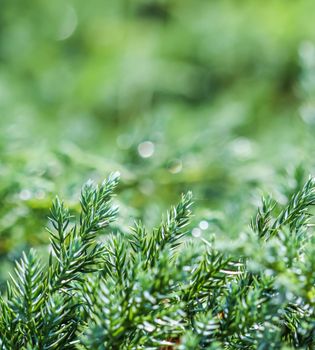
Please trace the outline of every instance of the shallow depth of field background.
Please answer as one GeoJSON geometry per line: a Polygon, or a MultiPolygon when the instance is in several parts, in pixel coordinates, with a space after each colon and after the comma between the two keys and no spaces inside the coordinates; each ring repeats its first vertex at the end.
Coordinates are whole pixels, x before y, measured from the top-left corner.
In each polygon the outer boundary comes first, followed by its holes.
{"type": "Polygon", "coordinates": [[[293,171],[313,172],[315,159],[315,28],[314,24],[315,2],[311,0],[244,1],[158,0],[30,1],[2,0],[0,14],[0,274],[0,282],[6,276],[8,268],[22,250],[35,245],[45,250],[48,238],[45,228],[51,200],[57,194],[64,198],[75,214],[81,185],[89,178],[100,181],[112,171],[120,171],[122,179],[117,200],[121,208],[119,221],[114,229],[126,231],[135,218],[141,218],[151,226],[155,224],[164,210],[178,199],[180,192],[192,189],[195,200],[195,212],[192,237],[217,235],[219,239],[233,239],[245,228],[263,190],[269,191],[281,202],[282,194],[278,185],[285,181],[290,185],[293,171]]]}

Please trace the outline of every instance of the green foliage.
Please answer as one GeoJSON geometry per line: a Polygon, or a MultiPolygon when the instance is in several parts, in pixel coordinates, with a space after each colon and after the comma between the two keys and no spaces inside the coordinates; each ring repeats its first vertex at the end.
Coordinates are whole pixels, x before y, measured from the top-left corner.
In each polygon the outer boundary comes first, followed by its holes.
{"type": "Polygon", "coordinates": [[[305,226],[309,218],[309,207],[315,204],[315,190],[314,192],[315,182],[314,178],[310,178],[306,183],[301,190],[294,194],[290,199],[288,204],[280,212],[276,218],[272,219],[272,213],[275,209],[275,205],[270,198],[266,199],[263,199],[262,208],[258,210],[255,220],[252,221],[252,229],[257,232],[260,238],[268,239],[274,235],[278,234],[281,229],[286,225],[290,225],[290,231],[298,231],[305,226]]]}
{"type": "Polygon", "coordinates": [[[192,197],[190,193],[183,195],[177,206],[171,208],[159,226],[149,232],[142,223],[137,222],[130,232],[114,232],[99,239],[104,230],[108,232],[109,225],[117,216],[117,207],[111,202],[118,182],[118,175],[112,175],[99,186],[89,181],[83,188],[81,194],[81,210],[78,221],[58,198],[53,202],[48,230],[50,234],[51,250],[47,263],[43,262],[33,248],[17,262],[14,274],[8,282],[6,293],[0,298],[0,348],[4,350],[25,349],[79,349],[83,350],[120,349],[177,349],[181,350],[200,349],[313,349],[315,345],[315,276],[314,241],[311,222],[312,216],[311,206],[315,205],[315,179],[311,178],[284,204],[280,205],[274,200],[265,200],[252,223],[252,229],[246,233],[247,241],[241,252],[227,253],[215,247],[212,241],[191,239],[187,226],[191,219],[192,197]]]}
{"type": "Polygon", "coordinates": [[[302,162],[313,168],[314,139],[312,126],[314,122],[314,31],[311,25],[315,8],[314,0],[286,1],[267,1],[262,7],[249,0],[243,0],[241,6],[235,6],[235,0],[216,1],[190,0],[156,0],[114,1],[94,0],[90,7],[85,0],[41,2],[29,0],[27,12],[20,1],[2,0],[0,15],[0,99],[2,110],[0,121],[0,282],[1,286],[14,260],[25,250],[48,243],[43,229],[51,201],[55,193],[63,193],[72,212],[80,211],[75,203],[81,183],[90,177],[99,182],[111,169],[118,169],[122,177],[120,199],[129,205],[135,217],[146,223],[158,223],[157,205],[163,209],[190,188],[199,202],[195,215],[208,208],[227,211],[233,197],[248,195],[253,187],[267,186],[277,181],[277,170],[302,162]],[[138,151],[150,141],[154,152],[146,158],[138,151]]]}
{"type": "Polygon", "coordinates": [[[314,0],[256,2],[252,1],[157,0],[113,1],[95,0],[92,5],[84,0],[28,1],[27,9],[22,1],[2,0],[0,15],[0,205],[0,345],[3,349],[106,348],[168,348],[173,343],[181,349],[247,349],[314,348],[314,287],[315,255],[313,231],[314,178],[305,183],[304,163],[314,175],[315,75],[315,33],[312,25],[315,9],[314,0]],[[81,183],[90,177],[98,184],[112,168],[120,171],[119,201],[120,215],[116,222],[116,208],[110,200],[118,179],[113,177],[98,187],[91,182],[82,189],[81,202],[77,201],[81,183]],[[258,187],[273,196],[266,196],[248,228],[252,214],[251,195],[258,187]],[[160,211],[189,189],[194,193],[194,217],[190,216],[191,196],[188,192],[160,221],[160,211]],[[54,193],[64,193],[65,202],[54,200],[46,233],[47,215],[54,193]]]}

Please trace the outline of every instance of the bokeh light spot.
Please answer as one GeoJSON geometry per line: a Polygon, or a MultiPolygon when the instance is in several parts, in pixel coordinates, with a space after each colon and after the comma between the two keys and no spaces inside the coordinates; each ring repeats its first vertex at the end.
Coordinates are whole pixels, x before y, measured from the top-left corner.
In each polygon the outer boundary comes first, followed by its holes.
{"type": "Polygon", "coordinates": [[[150,141],[144,141],[138,145],[138,151],[139,155],[143,158],[149,158],[154,154],[155,148],[155,144],[150,141]]]}

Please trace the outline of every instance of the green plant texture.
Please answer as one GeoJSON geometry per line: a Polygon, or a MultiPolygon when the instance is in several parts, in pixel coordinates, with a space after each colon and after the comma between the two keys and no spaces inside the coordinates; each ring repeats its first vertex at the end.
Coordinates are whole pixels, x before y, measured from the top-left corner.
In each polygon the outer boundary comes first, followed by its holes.
{"type": "Polygon", "coordinates": [[[241,0],[114,0],[68,0],[38,1],[1,0],[0,19],[0,291],[0,349],[39,349],[259,349],[314,349],[314,311],[315,289],[314,281],[315,59],[314,0],[241,0]],[[121,175],[113,174],[103,183],[104,176],[114,170],[121,175]],[[168,205],[179,200],[179,204],[167,211],[168,205]],[[62,193],[63,200],[54,197],[62,193]]]}
{"type": "MultiPolygon", "coordinates": [[[[27,7],[19,0],[2,0],[0,15],[0,254],[0,289],[14,260],[25,250],[46,245],[49,237],[45,234],[46,215],[55,193],[63,193],[68,207],[75,214],[80,213],[76,200],[82,183],[90,178],[98,182],[114,168],[122,174],[119,192],[121,215],[126,218],[135,217],[150,226],[158,223],[160,213],[182,193],[192,189],[195,200],[195,218],[208,217],[208,209],[228,214],[226,233],[233,235],[243,223],[229,221],[246,211],[248,198],[254,189],[263,189],[274,194],[274,183],[279,183],[279,173],[301,163],[307,166],[309,172],[314,173],[314,155],[315,33],[312,25],[315,2],[311,0],[273,0],[263,3],[253,0],[244,0],[239,5],[233,0],[212,1],[196,0],[93,0],[93,7],[85,0],[28,1],[27,7]]],[[[242,220],[249,222],[247,212],[242,220]]]]}
{"type": "Polygon", "coordinates": [[[315,205],[315,179],[311,178],[291,195],[287,203],[280,204],[270,198],[264,199],[249,227],[243,229],[247,244],[241,244],[232,251],[218,248],[214,239],[192,240],[189,227],[192,213],[192,196],[190,192],[182,196],[178,204],[170,209],[157,227],[149,230],[139,221],[127,232],[112,232],[111,225],[119,212],[113,198],[120,177],[114,173],[98,186],[90,181],[81,189],[80,214],[76,218],[58,197],[54,200],[50,213],[48,230],[50,237],[49,258],[42,257],[33,249],[25,253],[16,263],[15,269],[0,300],[0,348],[4,350],[65,349],[180,349],[313,349],[315,345],[315,273],[315,249],[311,207],[315,205]]]}

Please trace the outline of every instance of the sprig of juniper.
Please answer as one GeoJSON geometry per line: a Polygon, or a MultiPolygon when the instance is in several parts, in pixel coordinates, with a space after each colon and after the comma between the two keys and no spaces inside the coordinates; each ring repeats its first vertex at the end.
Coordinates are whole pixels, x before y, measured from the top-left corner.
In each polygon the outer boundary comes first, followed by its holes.
{"type": "Polygon", "coordinates": [[[241,349],[279,349],[283,346],[310,349],[314,348],[315,315],[314,239],[309,231],[310,207],[315,204],[315,181],[311,177],[281,210],[275,201],[265,199],[251,225],[257,236],[257,241],[251,236],[245,256],[227,255],[205,240],[191,240],[187,226],[190,220],[192,200],[191,194],[183,195],[179,203],[169,211],[158,227],[149,232],[142,223],[136,223],[130,234],[118,233],[109,235],[103,244],[97,243],[97,235],[115,219],[117,211],[111,200],[118,181],[117,176],[112,176],[98,187],[91,182],[83,187],[81,195],[81,214],[77,223],[62,201],[57,198],[53,204],[50,216],[51,251],[48,264],[44,265],[34,249],[24,254],[16,266],[15,272],[9,281],[6,295],[0,298],[0,349],[70,349],[98,350],[107,349],[241,349]]]}
{"type": "Polygon", "coordinates": [[[279,232],[284,226],[289,225],[291,231],[299,229],[306,225],[310,217],[309,208],[315,205],[315,179],[311,177],[297,193],[293,194],[286,206],[280,210],[278,216],[274,218],[273,214],[277,203],[270,198],[263,198],[261,208],[259,208],[256,216],[251,225],[253,230],[258,233],[259,237],[267,240],[271,237],[278,234],[279,232]]]}
{"type": "Polygon", "coordinates": [[[90,182],[83,188],[81,196],[81,206],[82,210],[79,221],[79,226],[70,222],[71,216],[68,210],[58,198],[54,201],[51,211],[50,219],[51,225],[49,229],[52,250],[50,254],[48,266],[43,265],[33,249],[27,254],[23,254],[21,261],[16,264],[15,274],[8,283],[6,302],[1,298],[0,336],[2,349],[18,349],[22,348],[43,349],[74,349],[76,332],[81,322],[80,317],[80,307],[81,301],[78,297],[76,291],[84,282],[84,274],[97,270],[105,248],[96,242],[96,234],[107,226],[116,217],[117,210],[111,203],[113,192],[118,182],[117,175],[112,175],[108,180],[103,182],[100,186],[96,186],[90,182]]]}

